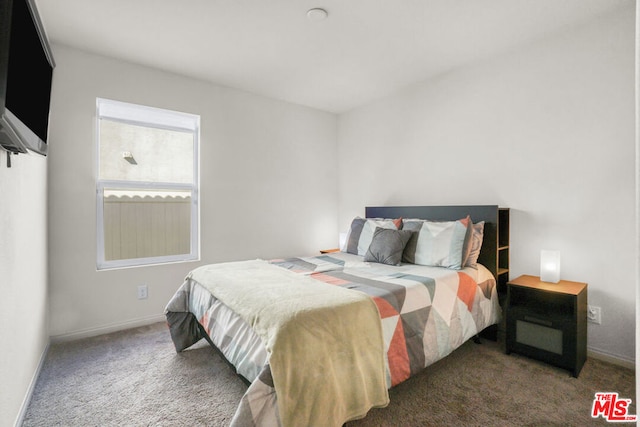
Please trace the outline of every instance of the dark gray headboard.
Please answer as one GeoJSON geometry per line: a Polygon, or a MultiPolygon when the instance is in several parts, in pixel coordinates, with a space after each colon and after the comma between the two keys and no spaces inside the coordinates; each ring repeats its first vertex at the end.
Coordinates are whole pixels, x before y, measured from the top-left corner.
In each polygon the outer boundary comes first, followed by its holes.
{"type": "Polygon", "coordinates": [[[436,220],[436,221],[453,220],[464,218],[469,215],[474,223],[485,221],[484,229],[483,242],[480,255],[478,261],[490,270],[494,277],[498,278],[498,220],[499,210],[497,205],[472,205],[468,206],[421,206],[369,207],[365,207],[365,216],[368,218],[410,218],[436,220]]]}

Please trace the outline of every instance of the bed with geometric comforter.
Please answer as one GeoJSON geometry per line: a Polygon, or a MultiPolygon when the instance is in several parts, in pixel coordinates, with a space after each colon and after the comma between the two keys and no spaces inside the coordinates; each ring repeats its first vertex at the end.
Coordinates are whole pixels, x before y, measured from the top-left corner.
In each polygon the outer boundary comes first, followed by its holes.
{"type": "MultiPolygon", "coordinates": [[[[343,252],[318,256],[251,262],[226,263],[222,268],[227,275],[218,276],[217,268],[207,270],[206,266],[191,272],[166,307],[167,318],[176,350],[181,351],[203,338],[219,349],[237,370],[250,384],[238,407],[231,425],[244,426],[341,425],[347,421],[364,417],[371,407],[384,407],[389,401],[386,391],[448,354],[487,327],[500,322],[500,310],[494,276],[482,265],[453,269],[405,263],[394,265],[364,261],[364,256],[343,252]],[[326,291],[334,301],[343,297],[350,301],[334,311],[322,303],[321,318],[308,320],[314,325],[294,332],[306,336],[302,338],[287,336],[287,344],[278,346],[273,334],[273,325],[282,323],[280,319],[262,322],[260,314],[243,313],[241,300],[262,287],[260,280],[249,283],[247,270],[255,269],[267,281],[291,283],[297,290],[312,289],[315,296],[295,299],[315,300],[326,291]],[[331,322],[344,315],[353,316],[347,321],[339,320],[338,327],[331,322]],[[332,385],[342,377],[347,372],[346,384],[332,385]],[[246,285],[245,294],[231,294],[246,285]],[[287,353],[284,361],[280,360],[281,353],[287,353]],[[344,389],[355,385],[360,389],[344,389]],[[327,329],[323,336],[318,329],[327,329]]],[[[253,310],[269,314],[279,299],[259,296],[250,304],[260,304],[263,298],[264,305],[253,310]]],[[[292,324],[306,323],[297,311],[292,324]]],[[[301,309],[304,314],[315,309],[301,309]]],[[[282,307],[290,305],[284,298],[282,307]]]]}

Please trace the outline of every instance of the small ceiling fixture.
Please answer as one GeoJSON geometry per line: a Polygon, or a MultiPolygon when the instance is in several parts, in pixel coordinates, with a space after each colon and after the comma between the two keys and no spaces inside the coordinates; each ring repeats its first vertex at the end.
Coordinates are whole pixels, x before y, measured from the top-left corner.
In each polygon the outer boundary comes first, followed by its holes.
{"type": "Polygon", "coordinates": [[[309,10],[308,9],[307,15],[308,19],[312,21],[321,21],[327,18],[328,14],[328,13],[325,9],[319,8],[313,8],[309,10]]]}

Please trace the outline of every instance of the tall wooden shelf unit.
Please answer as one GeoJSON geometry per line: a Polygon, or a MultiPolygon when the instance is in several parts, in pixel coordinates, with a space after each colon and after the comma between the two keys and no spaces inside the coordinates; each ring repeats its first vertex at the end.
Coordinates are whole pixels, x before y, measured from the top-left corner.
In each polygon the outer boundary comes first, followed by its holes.
{"type": "Polygon", "coordinates": [[[509,220],[510,212],[509,208],[498,208],[498,237],[497,260],[497,288],[499,293],[506,293],[506,287],[509,280],[509,259],[510,237],[510,231],[509,220]]]}

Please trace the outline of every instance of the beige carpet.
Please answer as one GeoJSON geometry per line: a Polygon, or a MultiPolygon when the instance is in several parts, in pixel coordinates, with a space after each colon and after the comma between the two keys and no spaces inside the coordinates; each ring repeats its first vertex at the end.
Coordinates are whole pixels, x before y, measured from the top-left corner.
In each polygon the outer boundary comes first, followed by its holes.
{"type": "MultiPolygon", "coordinates": [[[[203,342],[180,354],[176,354],[164,323],[67,343],[52,345],[25,416],[23,426],[228,426],[246,386],[216,352],[203,342]]],[[[445,359],[428,368],[424,372],[391,390],[391,403],[386,409],[373,409],[364,420],[348,423],[348,427],[365,426],[565,426],[611,425],[601,419],[592,419],[590,413],[595,391],[616,391],[622,397],[634,400],[630,413],[636,414],[634,372],[589,358],[578,379],[572,378],[568,372],[515,354],[505,355],[499,343],[485,341],[479,345],[470,341],[445,359]]]]}

